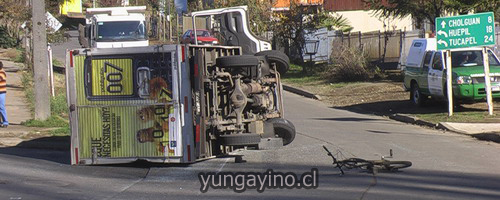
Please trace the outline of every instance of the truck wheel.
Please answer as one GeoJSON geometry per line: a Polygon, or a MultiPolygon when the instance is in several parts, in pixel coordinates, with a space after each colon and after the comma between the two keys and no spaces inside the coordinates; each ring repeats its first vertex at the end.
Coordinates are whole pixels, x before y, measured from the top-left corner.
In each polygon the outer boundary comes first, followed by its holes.
{"type": "Polygon", "coordinates": [[[216,59],[216,65],[223,68],[236,67],[250,67],[257,66],[259,63],[259,59],[256,57],[252,55],[237,55],[235,56],[228,56],[220,57],[216,59]]]}
{"type": "Polygon", "coordinates": [[[287,55],[279,51],[273,50],[269,50],[267,51],[262,51],[255,54],[255,56],[266,56],[267,59],[269,63],[276,63],[277,71],[281,74],[283,75],[284,74],[289,70],[289,63],[290,63],[289,59],[287,55]]]}
{"type": "Polygon", "coordinates": [[[274,118],[267,121],[271,123],[272,123],[274,127],[274,131],[277,136],[283,139],[283,144],[286,145],[290,144],[294,139],[296,134],[295,128],[293,124],[288,120],[281,118],[274,118]]]}
{"type": "Polygon", "coordinates": [[[411,101],[414,105],[419,106],[423,106],[427,97],[421,94],[420,90],[419,89],[418,84],[414,83],[413,83],[411,87],[410,98],[411,101]]]}
{"type": "Polygon", "coordinates": [[[260,142],[261,138],[259,134],[251,133],[241,133],[243,134],[238,134],[220,135],[219,138],[220,138],[223,145],[230,146],[243,146],[256,145],[260,142]]]}

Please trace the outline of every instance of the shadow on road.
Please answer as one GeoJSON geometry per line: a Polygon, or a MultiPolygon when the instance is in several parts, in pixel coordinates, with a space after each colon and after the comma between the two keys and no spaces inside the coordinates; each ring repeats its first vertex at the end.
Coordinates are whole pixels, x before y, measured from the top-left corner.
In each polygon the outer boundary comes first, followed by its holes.
{"type": "Polygon", "coordinates": [[[59,163],[64,164],[70,164],[70,154],[69,150],[70,146],[70,140],[69,136],[54,136],[50,137],[46,137],[38,138],[31,140],[24,141],[13,147],[0,148],[0,154],[4,154],[17,156],[37,159],[50,161],[59,163]]]}
{"type": "MultiPolygon", "coordinates": [[[[31,140],[24,141],[13,147],[0,148],[0,154],[4,154],[49,161],[69,165],[71,160],[70,143],[70,136],[53,136],[47,137],[38,138],[31,140]]],[[[134,162],[129,163],[117,164],[95,165],[96,166],[121,167],[146,168],[155,167],[183,167],[189,164],[165,164],[151,163],[147,161],[138,159],[134,162]]]]}
{"type": "Polygon", "coordinates": [[[381,119],[364,118],[348,117],[345,118],[312,118],[315,120],[324,120],[337,121],[348,122],[352,122],[369,121],[376,121],[381,119]]]}
{"type": "MultiPolygon", "coordinates": [[[[372,114],[388,116],[394,114],[425,114],[440,113],[444,113],[448,112],[448,107],[447,102],[441,101],[429,101],[426,105],[419,107],[415,106],[408,100],[393,100],[391,101],[384,101],[358,104],[354,105],[339,107],[333,107],[333,108],[346,110],[358,113],[367,114],[372,114]]],[[[456,106],[454,112],[460,112],[483,111],[487,111],[487,107],[484,107],[483,109],[476,106],[472,107],[468,105],[462,106],[456,106]]]]}

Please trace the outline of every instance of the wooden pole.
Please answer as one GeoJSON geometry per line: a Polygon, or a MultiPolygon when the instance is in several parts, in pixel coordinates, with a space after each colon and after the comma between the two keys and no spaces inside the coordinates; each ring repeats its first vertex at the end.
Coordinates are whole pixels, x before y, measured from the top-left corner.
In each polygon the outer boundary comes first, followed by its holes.
{"type": "Polygon", "coordinates": [[[483,57],[485,81],[485,89],[487,97],[487,100],[489,115],[493,115],[493,107],[492,94],[490,77],[489,72],[489,65],[488,50],[485,46],[483,49],[483,57]]]}
{"type": "Polygon", "coordinates": [[[448,116],[450,116],[450,118],[453,114],[453,100],[452,81],[452,75],[451,52],[452,51],[448,50],[446,52],[446,75],[447,90],[448,108],[449,111],[448,116]]]}

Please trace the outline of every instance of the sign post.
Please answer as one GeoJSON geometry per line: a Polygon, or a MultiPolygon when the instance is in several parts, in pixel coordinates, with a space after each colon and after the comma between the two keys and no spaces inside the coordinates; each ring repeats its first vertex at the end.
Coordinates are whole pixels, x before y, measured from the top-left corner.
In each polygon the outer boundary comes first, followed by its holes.
{"type": "Polygon", "coordinates": [[[485,46],[495,45],[494,26],[494,16],[492,12],[484,13],[436,18],[436,30],[437,50],[447,50],[447,81],[447,90],[449,106],[449,116],[452,116],[453,112],[452,75],[451,53],[451,49],[483,46],[483,60],[485,72],[485,88],[487,95],[488,106],[490,115],[493,115],[493,108],[491,92],[491,86],[489,74],[488,52],[485,46]]]}

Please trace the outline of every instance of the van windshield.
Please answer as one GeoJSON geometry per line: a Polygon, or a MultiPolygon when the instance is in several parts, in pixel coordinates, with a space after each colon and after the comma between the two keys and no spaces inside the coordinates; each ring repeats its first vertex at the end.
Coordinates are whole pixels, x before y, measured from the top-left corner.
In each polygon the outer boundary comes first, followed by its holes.
{"type": "Polygon", "coordinates": [[[96,40],[101,42],[112,41],[135,41],[146,40],[146,30],[143,22],[139,21],[119,21],[115,22],[98,22],[97,31],[97,36],[96,40]]]}
{"type": "MultiPolygon", "coordinates": [[[[482,51],[480,50],[473,50],[469,51],[456,51],[451,53],[452,57],[452,66],[455,67],[468,67],[479,66],[483,66],[483,62],[482,51]]],[[[488,52],[489,65],[492,66],[490,65],[500,66],[500,63],[492,53],[493,52],[489,51],[488,52]]]]}

